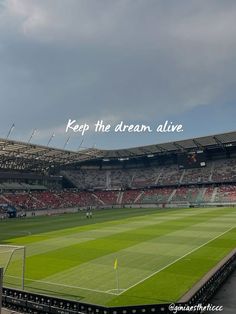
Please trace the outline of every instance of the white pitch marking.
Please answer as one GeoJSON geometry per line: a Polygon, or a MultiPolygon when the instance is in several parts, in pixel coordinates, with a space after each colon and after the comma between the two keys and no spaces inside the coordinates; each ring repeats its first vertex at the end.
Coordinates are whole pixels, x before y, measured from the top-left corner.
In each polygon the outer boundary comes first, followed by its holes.
{"type": "MultiPolygon", "coordinates": [[[[30,281],[34,283],[35,281],[35,283],[39,283],[51,285],[64,287],[69,288],[71,288],[85,290],[101,293],[109,294],[113,294],[115,293],[110,293],[106,291],[99,290],[93,289],[82,287],[69,285],[56,283],[52,282],[43,281],[30,279],[29,278],[25,278],[26,281],[30,281]]],[[[22,277],[13,276],[9,275],[5,275],[5,277],[17,278],[18,279],[22,277]]],[[[32,288],[34,288],[33,286],[32,288]]]]}
{"type": "MultiPolygon", "coordinates": [[[[107,290],[106,293],[115,295],[119,295],[120,293],[119,292],[117,293],[111,292],[113,291],[117,291],[117,289],[110,289],[112,290],[107,290]]],[[[122,291],[126,289],[120,289],[118,290],[122,292],[122,291]]]]}

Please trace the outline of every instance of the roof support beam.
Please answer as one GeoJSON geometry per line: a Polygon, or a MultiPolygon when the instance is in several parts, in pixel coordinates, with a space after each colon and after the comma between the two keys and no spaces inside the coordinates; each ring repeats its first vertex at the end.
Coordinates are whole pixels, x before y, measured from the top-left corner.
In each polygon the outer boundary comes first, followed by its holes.
{"type": "Polygon", "coordinates": [[[218,136],[213,136],[214,139],[221,148],[225,149],[225,147],[223,143],[216,137],[218,136]]]}

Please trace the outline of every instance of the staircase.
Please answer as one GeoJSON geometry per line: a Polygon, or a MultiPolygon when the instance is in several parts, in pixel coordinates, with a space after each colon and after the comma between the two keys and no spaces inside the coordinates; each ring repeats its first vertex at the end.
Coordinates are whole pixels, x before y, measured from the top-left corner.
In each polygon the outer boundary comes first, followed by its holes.
{"type": "Polygon", "coordinates": [[[205,193],[206,195],[207,188],[204,188],[202,192],[201,199],[202,197],[202,201],[204,201],[205,193]]]}
{"type": "Polygon", "coordinates": [[[6,196],[2,195],[1,194],[1,198],[5,200],[7,203],[10,203],[10,201],[9,198],[8,200],[6,196]]]}
{"type": "Polygon", "coordinates": [[[163,171],[162,169],[158,175],[157,179],[155,181],[156,186],[158,182],[163,172],[163,171]]]}
{"type": "Polygon", "coordinates": [[[212,194],[211,200],[212,204],[215,200],[216,195],[218,191],[218,189],[219,188],[215,187],[212,194]]]}
{"type": "Polygon", "coordinates": [[[186,169],[184,169],[182,174],[179,180],[179,183],[182,183],[182,181],[186,172],[186,169]]]}
{"type": "Polygon", "coordinates": [[[167,201],[169,204],[176,193],[176,189],[174,189],[168,199],[167,201]]]}
{"type": "Polygon", "coordinates": [[[214,170],[214,162],[212,162],[211,171],[210,172],[209,181],[212,181],[212,178],[214,170]]]}
{"type": "Polygon", "coordinates": [[[123,196],[124,192],[122,191],[118,193],[117,202],[117,204],[122,204],[123,196]]]}
{"type": "Polygon", "coordinates": [[[105,203],[96,195],[92,193],[92,196],[99,202],[103,205],[105,205],[105,203]]]}
{"type": "Polygon", "coordinates": [[[106,189],[111,189],[111,172],[110,171],[106,171],[106,189]]]}
{"type": "Polygon", "coordinates": [[[36,203],[41,204],[43,204],[41,205],[46,207],[46,204],[42,201],[37,199],[35,196],[31,195],[30,194],[30,198],[33,199],[36,203]]]}
{"type": "Polygon", "coordinates": [[[138,201],[144,193],[144,191],[142,191],[136,198],[134,201],[134,203],[137,203],[138,201]]]}

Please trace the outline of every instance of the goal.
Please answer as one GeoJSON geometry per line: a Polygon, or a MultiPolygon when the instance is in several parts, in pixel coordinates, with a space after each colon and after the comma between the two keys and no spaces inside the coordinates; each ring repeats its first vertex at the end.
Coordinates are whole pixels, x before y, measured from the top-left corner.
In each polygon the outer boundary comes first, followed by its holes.
{"type": "Polygon", "coordinates": [[[4,245],[0,245],[0,268],[3,268],[3,285],[6,286],[12,287],[12,286],[20,288],[24,291],[25,285],[25,268],[26,250],[25,246],[4,245]]]}

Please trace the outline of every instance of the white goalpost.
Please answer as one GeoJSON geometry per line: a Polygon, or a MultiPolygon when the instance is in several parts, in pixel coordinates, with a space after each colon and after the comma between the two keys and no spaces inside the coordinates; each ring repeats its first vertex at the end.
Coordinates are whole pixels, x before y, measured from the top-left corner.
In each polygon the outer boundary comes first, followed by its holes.
{"type": "Polygon", "coordinates": [[[26,251],[26,247],[24,246],[4,245],[0,245],[0,269],[2,266],[3,270],[3,284],[7,285],[8,286],[17,286],[24,290],[25,286],[25,269],[26,251]]]}

